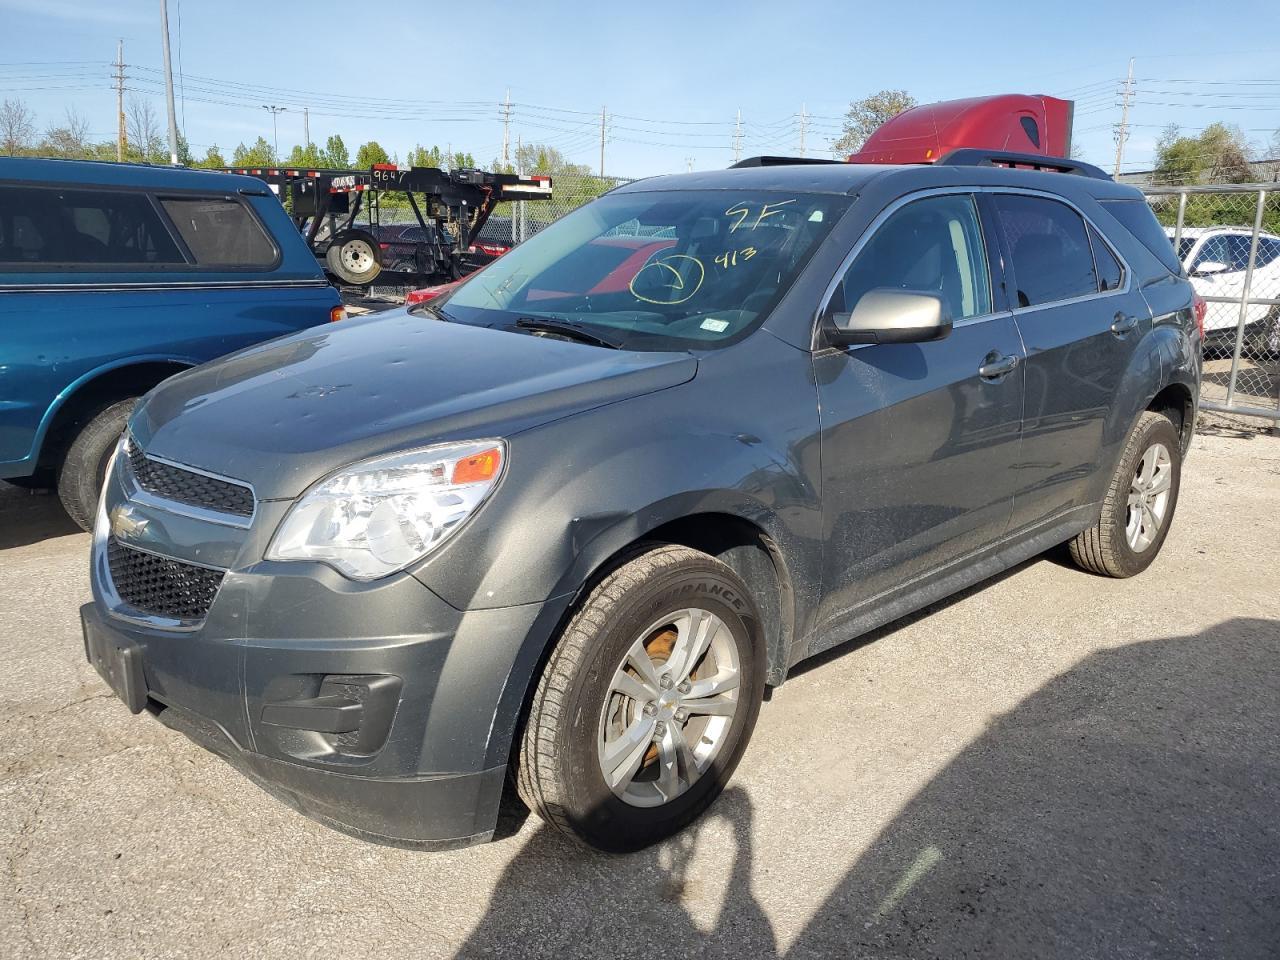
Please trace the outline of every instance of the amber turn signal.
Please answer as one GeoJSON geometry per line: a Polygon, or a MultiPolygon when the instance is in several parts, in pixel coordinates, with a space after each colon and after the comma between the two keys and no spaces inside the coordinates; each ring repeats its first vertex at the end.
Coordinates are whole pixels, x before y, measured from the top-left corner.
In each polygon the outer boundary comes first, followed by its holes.
{"type": "Polygon", "coordinates": [[[495,447],[460,460],[455,465],[452,477],[452,483],[456,485],[488,481],[495,477],[501,466],[501,450],[495,447]]]}

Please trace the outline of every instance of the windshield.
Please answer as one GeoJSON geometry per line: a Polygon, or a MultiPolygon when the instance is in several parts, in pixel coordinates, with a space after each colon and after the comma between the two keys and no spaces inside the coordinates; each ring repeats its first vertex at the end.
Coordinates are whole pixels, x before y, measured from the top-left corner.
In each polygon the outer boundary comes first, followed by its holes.
{"type": "Polygon", "coordinates": [[[1180,261],[1185,262],[1189,256],[1197,238],[1193,237],[1182,237],[1179,241],[1179,246],[1177,254],[1180,261]]]}
{"type": "Polygon", "coordinates": [[[555,336],[554,323],[567,324],[628,349],[656,350],[713,348],[743,337],[763,320],[789,287],[850,201],[843,196],[721,191],[664,191],[611,194],[584,206],[521,244],[463,285],[440,305],[447,320],[555,336]]]}

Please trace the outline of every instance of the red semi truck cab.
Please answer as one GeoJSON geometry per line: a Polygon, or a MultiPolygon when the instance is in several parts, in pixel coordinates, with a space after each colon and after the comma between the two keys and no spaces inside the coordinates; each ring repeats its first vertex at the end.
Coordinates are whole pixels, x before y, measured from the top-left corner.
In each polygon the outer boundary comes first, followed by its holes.
{"type": "Polygon", "coordinates": [[[1070,156],[1074,102],[1043,95],[1006,94],[995,96],[951,100],[914,107],[888,120],[871,135],[861,149],[848,157],[849,162],[887,164],[931,163],[957,148],[977,148],[1064,158],[1070,156]]]}

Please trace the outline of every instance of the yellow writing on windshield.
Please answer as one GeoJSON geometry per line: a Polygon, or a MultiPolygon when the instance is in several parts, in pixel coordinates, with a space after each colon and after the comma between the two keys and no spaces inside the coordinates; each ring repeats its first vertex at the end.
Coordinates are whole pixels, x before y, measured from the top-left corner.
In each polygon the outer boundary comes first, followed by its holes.
{"type": "Polygon", "coordinates": [[[628,289],[637,300],[657,305],[673,305],[683,303],[695,295],[705,279],[706,270],[701,260],[693,256],[681,254],[670,254],[645,264],[632,278],[628,289]],[[647,292],[643,293],[637,291],[637,285],[647,292]]]}

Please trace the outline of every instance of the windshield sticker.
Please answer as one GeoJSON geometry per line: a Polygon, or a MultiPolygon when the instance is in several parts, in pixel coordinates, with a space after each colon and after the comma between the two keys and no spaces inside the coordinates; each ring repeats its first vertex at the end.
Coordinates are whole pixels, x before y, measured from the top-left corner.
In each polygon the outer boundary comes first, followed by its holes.
{"type": "Polygon", "coordinates": [[[701,260],[696,257],[682,254],[671,254],[645,264],[629,281],[629,290],[637,300],[657,305],[676,305],[691,299],[700,288],[705,278],[706,269],[701,260]],[[648,291],[648,296],[637,291],[637,284],[648,291]]]}
{"type": "Polygon", "coordinates": [[[713,332],[720,333],[727,329],[729,325],[728,321],[712,318],[707,318],[702,321],[700,325],[701,329],[707,330],[713,332]]]}
{"type": "MultiPolygon", "coordinates": [[[[744,229],[755,230],[766,218],[778,215],[783,212],[780,208],[795,203],[797,199],[791,199],[783,201],[761,204],[753,221],[744,229]]],[[[748,203],[736,205],[725,211],[725,215],[739,218],[729,227],[729,233],[735,232],[752,218],[753,206],[748,203]]]]}

